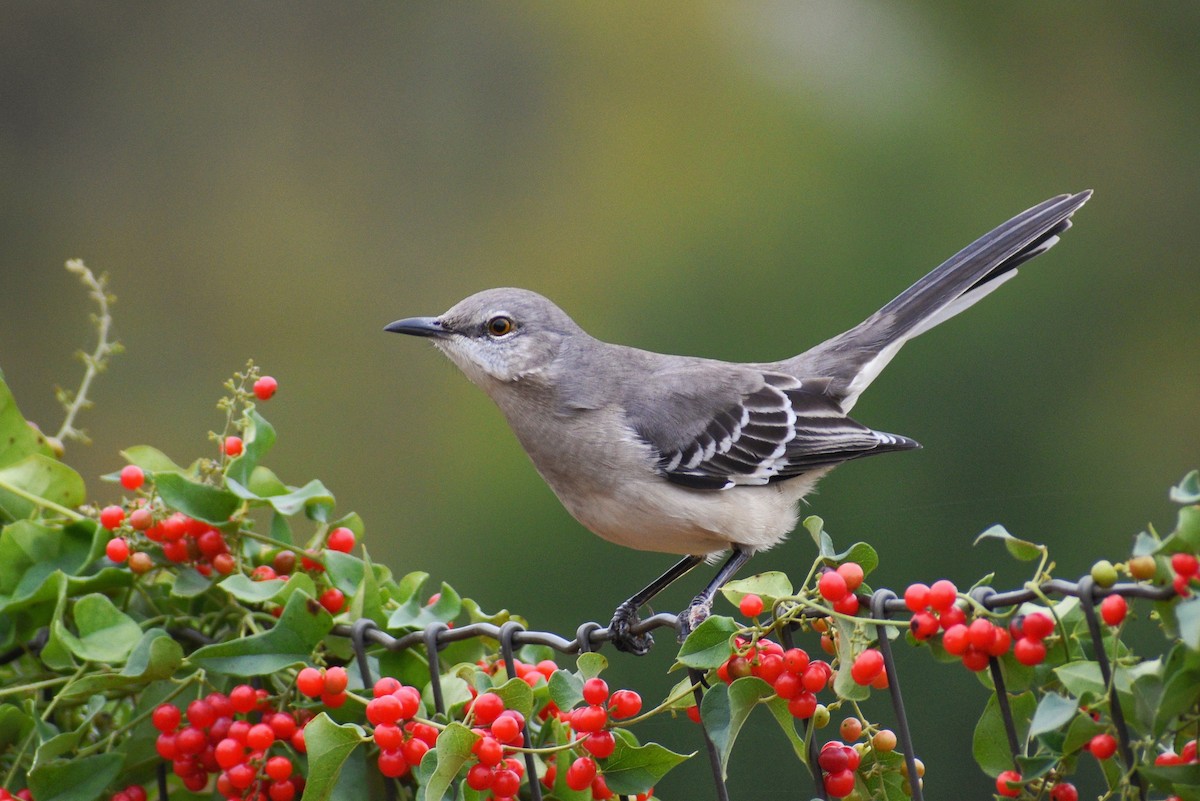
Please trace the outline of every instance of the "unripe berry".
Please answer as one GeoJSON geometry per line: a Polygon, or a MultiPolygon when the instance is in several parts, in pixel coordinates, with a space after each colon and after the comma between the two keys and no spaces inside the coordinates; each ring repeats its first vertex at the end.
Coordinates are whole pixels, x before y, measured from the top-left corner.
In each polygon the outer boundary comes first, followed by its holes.
{"type": "Polygon", "coordinates": [[[1157,563],[1154,557],[1149,555],[1142,555],[1130,559],[1127,564],[1127,569],[1131,577],[1137,580],[1142,581],[1153,579],[1157,573],[1157,563]]]}
{"type": "Polygon", "coordinates": [[[888,729],[882,729],[876,733],[872,739],[872,746],[878,751],[885,753],[893,751],[897,745],[897,738],[894,732],[888,729]]]}
{"type": "Polygon", "coordinates": [[[1106,560],[1099,560],[1091,568],[1090,574],[1096,585],[1106,588],[1110,587],[1116,583],[1118,579],[1117,571],[1110,561],[1106,560]]]}
{"type": "Polygon", "coordinates": [[[859,739],[863,730],[862,722],[857,718],[851,717],[847,717],[841,723],[839,729],[839,733],[844,742],[853,742],[859,739]]]}
{"type": "Polygon", "coordinates": [[[150,571],[154,567],[152,558],[146,552],[136,552],[131,554],[128,561],[130,569],[134,574],[141,575],[150,571]]]}

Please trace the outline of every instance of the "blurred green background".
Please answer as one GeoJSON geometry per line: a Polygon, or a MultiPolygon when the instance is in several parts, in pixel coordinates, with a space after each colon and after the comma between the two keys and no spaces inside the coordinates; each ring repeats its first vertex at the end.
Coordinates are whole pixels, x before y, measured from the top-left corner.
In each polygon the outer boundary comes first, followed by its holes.
{"type": "MultiPolygon", "coordinates": [[[[495,285],[525,286],[551,296],[595,336],[647,348],[749,361],[784,358],[854,324],[979,234],[1049,195],[1091,187],[1097,192],[1061,245],[980,306],[909,346],[854,410],[866,424],[918,438],[925,450],[848,465],[825,480],[810,504],[842,545],[863,538],[880,549],[879,587],[947,576],[965,585],[993,569],[1006,587],[1025,576],[995,545],[971,548],[972,537],[993,523],[1052,547],[1062,575],[1079,575],[1099,556],[1120,560],[1147,521],[1170,527],[1166,488],[1200,462],[1200,346],[1197,338],[1200,171],[1200,5],[1170,1],[1136,9],[1119,3],[282,4],[5,2],[0,40],[0,363],[27,416],[57,429],[53,385],[73,386],[81,369],[69,355],[91,340],[83,291],[61,265],[73,256],[113,275],[118,335],[128,348],[94,390],[95,408],[83,417],[95,445],[70,447],[67,458],[90,479],[120,466],[119,448],[152,442],[182,462],[205,451],[222,380],[251,356],[280,381],[280,394],[263,410],[281,434],[271,465],[294,485],[317,476],[367,521],[370,553],[399,572],[423,568],[486,606],[518,609],[534,627],[569,633],[583,620],[606,620],[614,605],[667,565],[670,557],[630,553],[592,537],[566,514],[532,469],[490,402],[426,345],[381,332],[396,317],[438,313],[466,294],[495,285]]],[[[906,693],[931,798],[983,797],[992,783],[975,771],[964,740],[986,698],[971,676],[909,653],[906,693]]],[[[765,716],[732,761],[733,797],[807,798],[809,784],[765,716]]],[[[669,642],[645,659],[614,655],[614,682],[653,692],[668,685],[669,642]]],[[[803,535],[751,563],[803,576],[814,550],[803,535]]],[[[696,759],[659,787],[668,799],[708,798],[706,766],[696,759]]],[[[678,721],[645,732],[682,751],[700,747],[695,728],[678,721]]],[[[699,576],[664,599],[674,609],[699,588],[699,576]]],[[[116,498],[113,486],[91,483],[97,502],[116,498]]]]}

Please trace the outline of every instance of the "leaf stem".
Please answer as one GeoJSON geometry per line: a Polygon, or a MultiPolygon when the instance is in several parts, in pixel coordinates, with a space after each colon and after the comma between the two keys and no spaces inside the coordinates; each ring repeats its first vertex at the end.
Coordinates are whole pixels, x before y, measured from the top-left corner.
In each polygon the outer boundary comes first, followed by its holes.
{"type": "Polygon", "coordinates": [[[0,489],[22,498],[38,506],[48,509],[75,521],[87,519],[86,515],[73,510],[31,493],[8,482],[0,479],[0,489]]]}

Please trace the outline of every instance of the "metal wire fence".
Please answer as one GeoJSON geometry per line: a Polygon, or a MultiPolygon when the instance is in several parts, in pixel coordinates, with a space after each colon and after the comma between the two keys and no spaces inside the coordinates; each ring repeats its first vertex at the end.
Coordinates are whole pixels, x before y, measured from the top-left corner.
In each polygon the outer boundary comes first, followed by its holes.
{"type": "MultiPolygon", "coordinates": [[[[367,655],[368,646],[379,646],[392,651],[421,647],[427,655],[432,695],[437,714],[447,713],[440,680],[439,651],[450,643],[481,637],[497,639],[508,675],[516,676],[515,651],[522,645],[547,646],[567,656],[600,649],[612,637],[608,629],[595,622],[582,623],[571,640],[551,632],[527,630],[514,621],[499,625],[478,623],[452,628],[441,622],[396,638],[365,619],[335,628],[332,634],[350,639],[364,686],[370,687],[375,681],[367,655]]],[[[1174,595],[1173,588],[1123,582],[1103,589],[1088,575],[1075,582],[1053,579],[1038,586],[1003,592],[984,586],[970,592],[971,599],[989,611],[1005,610],[1025,602],[1048,598],[1078,597],[1104,682],[1108,689],[1111,714],[1118,741],[1120,758],[1126,770],[1135,770],[1126,720],[1112,677],[1112,666],[1103,646],[1101,622],[1096,611],[1097,602],[1110,595],[1165,601],[1174,595]]],[[[898,747],[902,752],[911,779],[912,801],[923,801],[923,793],[917,770],[915,752],[892,645],[883,623],[878,623],[878,642],[889,680],[887,689],[894,714],[898,747]]],[[[991,656],[989,668],[1013,761],[1023,753],[999,658],[991,656]]],[[[890,589],[879,589],[860,599],[874,618],[882,621],[909,612],[902,598],[890,589]]],[[[706,751],[711,766],[715,797],[720,801],[730,799],[716,746],[705,731],[706,751]]],[[[677,616],[660,612],[635,626],[634,633],[676,628],[677,616]]],[[[532,753],[525,753],[530,801],[543,801],[532,753]]],[[[794,622],[784,626],[780,634],[784,647],[792,647],[792,636],[799,624],[794,622]]],[[[813,798],[828,799],[819,771],[814,771],[813,798]]],[[[691,670],[698,703],[706,680],[700,671],[691,670]]],[[[809,738],[809,764],[816,766],[819,747],[815,738],[809,738]]],[[[1133,773],[1141,801],[1147,798],[1146,783],[1133,773]]],[[[817,610],[805,610],[805,617],[816,618],[824,616],[817,610]]],[[[396,798],[395,784],[388,782],[389,798],[396,798]]],[[[525,730],[525,747],[531,747],[529,729],[525,730]]],[[[165,800],[165,770],[160,785],[165,800]]]]}

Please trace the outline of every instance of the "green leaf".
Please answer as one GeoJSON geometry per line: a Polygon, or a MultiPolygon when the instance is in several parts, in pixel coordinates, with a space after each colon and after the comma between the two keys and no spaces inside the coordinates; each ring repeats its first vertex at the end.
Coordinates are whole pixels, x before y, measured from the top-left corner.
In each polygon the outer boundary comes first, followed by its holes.
{"type": "Polygon", "coordinates": [[[516,710],[527,718],[531,717],[534,698],[533,688],[522,679],[514,677],[491,690],[502,698],[504,702],[504,708],[516,710]]]}
{"type": "Polygon", "coordinates": [[[1169,496],[1172,501],[1183,504],[1191,504],[1200,503],[1200,470],[1192,470],[1175,486],[1170,489],[1169,496]]]}
{"type": "Polygon", "coordinates": [[[212,586],[212,580],[204,576],[192,567],[186,567],[179,570],[172,584],[170,592],[171,596],[179,598],[191,598],[203,594],[212,586]]]}
{"type": "Polygon", "coordinates": [[[161,451],[153,447],[145,445],[138,445],[123,450],[119,453],[130,463],[152,473],[167,472],[184,473],[185,469],[175,463],[161,451]]]}
{"type": "Polygon", "coordinates": [[[790,580],[786,574],[778,571],[769,571],[745,578],[728,582],[719,591],[736,607],[746,595],[755,594],[761,597],[769,613],[778,599],[794,595],[794,590],[790,580]]]}
{"type": "Polygon", "coordinates": [[[823,524],[823,519],[815,515],[810,515],[803,520],[802,525],[809,533],[820,550],[822,544],[823,524]]]}
{"type": "Polygon", "coordinates": [[[287,580],[277,579],[256,581],[241,573],[235,573],[219,582],[218,586],[243,603],[258,604],[269,602],[284,604],[291,595],[298,590],[312,596],[316,596],[315,585],[311,577],[304,573],[293,573],[287,580]]]}
{"type": "Polygon", "coordinates": [[[0,704],[0,752],[5,752],[9,747],[23,742],[30,732],[34,729],[35,723],[33,718],[23,710],[13,704],[0,704]]]}
{"type": "Polygon", "coordinates": [[[0,511],[10,519],[22,519],[32,517],[39,506],[34,502],[13,492],[14,489],[68,508],[73,508],[83,504],[86,498],[86,491],[82,477],[75,470],[51,457],[40,453],[32,453],[20,460],[0,469],[0,511]]]}
{"type": "Polygon", "coordinates": [[[91,521],[74,523],[60,530],[26,520],[21,520],[4,527],[0,534],[0,613],[19,601],[30,599],[55,571],[67,576],[73,576],[79,573],[89,561],[96,540],[98,527],[91,521]]]}
{"type": "Polygon", "coordinates": [[[997,539],[1002,540],[1010,554],[1015,558],[1021,561],[1032,561],[1038,559],[1045,551],[1045,547],[1016,537],[1010,534],[1002,525],[996,524],[981,533],[972,544],[977,545],[985,539],[997,539]]]}
{"type": "Polygon", "coordinates": [[[1186,551],[1193,553],[1200,551],[1200,505],[1189,505],[1181,508],[1178,513],[1177,518],[1176,528],[1163,544],[1165,552],[1186,551]]]}
{"type": "Polygon", "coordinates": [[[53,455],[44,435],[29,424],[19,410],[9,388],[4,381],[0,378],[0,467],[10,465],[32,454],[53,455]]]}
{"type": "Polygon", "coordinates": [[[155,476],[155,486],[165,504],[193,518],[216,525],[227,523],[240,504],[238,497],[229,491],[193,481],[177,473],[164,473],[155,476]]]}
{"type": "Polygon", "coordinates": [[[333,624],[331,615],[306,593],[298,591],[291,595],[277,624],[269,630],[259,634],[204,646],[193,653],[189,661],[209,671],[239,676],[267,675],[307,661],[317,644],[329,633],[333,624]]]}
{"type": "Polygon", "coordinates": [[[183,648],[163,629],[153,628],[146,631],[141,640],[131,653],[123,670],[119,672],[90,671],[77,680],[70,683],[59,691],[58,695],[64,702],[77,702],[98,693],[115,692],[171,678],[183,663],[183,648]]]}
{"type": "MultiPolygon", "coordinates": [[[[438,600],[432,605],[423,604],[417,591],[429,575],[421,573],[422,578],[405,603],[394,611],[390,616],[388,622],[388,629],[402,629],[406,628],[421,629],[431,624],[439,622],[447,623],[455,619],[461,611],[462,601],[456,591],[446,583],[442,583],[438,600]]],[[[407,580],[415,574],[410,574],[404,578],[407,580]]]]}
{"type": "Polygon", "coordinates": [[[1192,763],[1191,764],[1171,766],[1160,766],[1138,765],[1138,772],[1163,791],[1175,793],[1180,788],[1195,788],[1200,787],[1200,764],[1192,763]]]}
{"type": "Polygon", "coordinates": [[[794,754],[800,762],[806,766],[808,765],[808,753],[804,740],[796,730],[796,719],[791,713],[786,699],[775,697],[766,702],[767,707],[791,745],[794,754]]]}
{"type": "Polygon", "coordinates": [[[1194,596],[1178,603],[1175,609],[1176,618],[1179,628],[1179,636],[1188,647],[1194,651],[1200,650],[1200,597],[1194,596]]]}
{"type": "Polygon", "coordinates": [[[728,761],[735,739],[752,711],[762,699],[775,695],[773,688],[761,679],[751,676],[736,679],[729,685],[715,683],[703,696],[700,709],[703,723],[718,752],[722,776],[726,776],[728,761]]]}
{"type": "Polygon", "coordinates": [[[53,624],[55,635],[70,652],[81,660],[105,663],[123,663],[142,638],[142,631],[135,621],[116,607],[108,597],[100,594],[89,594],[78,599],[73,605],[72,614],[78,634],[74,634],[58,619],[53,624]]]}
{"type": "Polygon", "coordinates": [[[1107,727],[1094,720],[1090,715],[1085,713],[1076,716],[1069,727],[1062,748],[1062,754],[1069,755],[1081,749],[1097,734],[1107,731],[1107,727]]]}
{"type": "Polygon", "coordinates": [[[865,575],[869,574],[879,565],[879,558],[875,549],[870,545],[864,542],[856,542],[847,550],[834,556],[834,561],[838,563],[854,562],[860,565],[865,575]]]}
{"type": "Polygon", "coordinates": [[[581,678],[585,680],[599,676],[608,666],[608,659],[601,654],[594,652],[583,652],[576,660],[578,670],[581,678]]]}
{"type": "MultiPolygon", "coordinates": [[[[1153,710],[1153,735],[1159,737],[1180,716],[1200,702],[1200,669],[1192,667],[1169,671],[1164,684],[1160,682],[1161,692],[1157,699],[1157,704],[1153,703],[1154,699],[1148,699],[1147,706],[1153,710]]],[[[1141,683],[1146,679],[1140,679],[1134,683],[1135,701],[1142,692],[1141,683]]]]}
{"type": "MultiPolygon", "coordinates": [[[[984,772],[993,778],[1013,767],[1013,755],[1009,749],[1008,740],[998,700],[994,694],[989,699],[984,711],[974,731],[973,744],[973,755],[984,772]]],[[[1017,732],[1018,742],[1024,742],[1029,724],[1037,704],[1034,694],[1028,692],[1010,697],[1010,705],[1017,732]]]]}
{"type": "Polygon", "coordinates": [[[323,711],[306,725],[304,731],[308,765],[307,781],[303,797],[305,801],[325,801],[330,798],[344,765],[351,754],[366,738],[364,731],[355,724],[337,724],[323,711]]]}
{"type": "Polygon", "coordinates": [[[619,795],[635,795],[649,790],[670,770],[691,756],[675,753],[656,743],[636,746],[618,737],[613,754],[603,762],[603,772],[607,785],[612,792],[619,795]]]}
{"type": "Polygon", "coordinates": [[[1100,671],[1099,664],[1093,661],[1073,661],[1055,668],[1054,672],[1067,690],[1073,696],[1082,699],[1088,696],[1095,698],[1103,697],[1106,687],[1100,671]]]}
{"type": "Polygon", "coordinates": [[[250,483],[252,472],[276,441],[276,431],[255,409],[250,409],[242,437],[244,445],[242,454],[230,462],[226,468],[226,476],[246,485],[250,483]]]}
{"type": "Polygon", "coordinates": [[[583,700],[582,694],[583,678],[577,674],[567,670],[559,670],[554,672],[548,681],[550,697],[560,710],[570,710],[583,700]]]}
{"type": "Polygon", "coordinates": [[[62,759],[43,764],[29,774],[29,788],[37,801],[93,801],[101,796],[105,789],[120,775],[124,762],[124,756],[119,752],[110,752],[80,759],[62,759]]]}
{"type": "Polygon", "coordinates": [[[1057,730],[1066,724],[1074,718],[1079,706],[1078,699],[1066,697],[1053,693],[1047,693],[1038,704],[1030,725],[1029,736],[1035,737],[1041,734],[1057,730]]]}
{"type": "Polygon", "coordinates": [[[730,639],[741,629],[731,617],[712,615],[704,620],[697,628],[690,633],[681,647],[676,661],[686,667],[705,670],[717,667],[728,659],[731,653],[730,639]]]}
{"type": "Polygon", "coordinates": [[[435,748],[430,750],[435,754],[433,771],[425,788],[425,801],[442,801],[452,782],[460,770],[471,757],[471,749],[479,736],[459,722],[452,722],[438,736],[435,748]]]}
{"type": "Polygon", "coordinates": [[[99,694],[89,698],[88,702],[75,728],[63,732],[44,741],[37,747],[30,770],[32,771],[75,749],[86,734],[90,733],[92,722],[105,704],[105,698],[99,694]]]}

